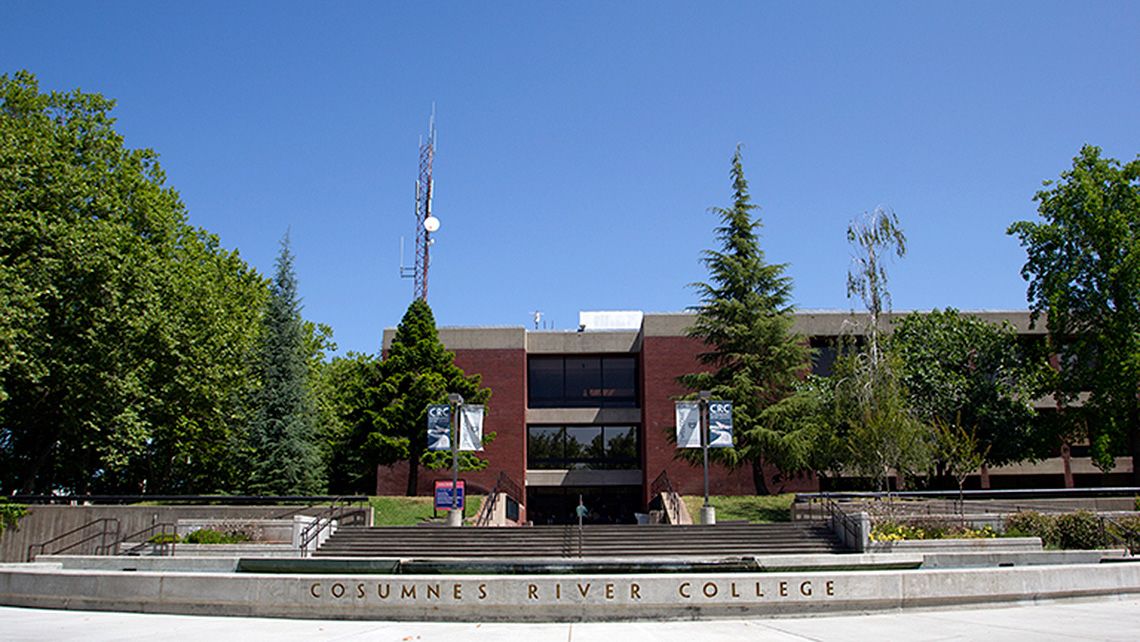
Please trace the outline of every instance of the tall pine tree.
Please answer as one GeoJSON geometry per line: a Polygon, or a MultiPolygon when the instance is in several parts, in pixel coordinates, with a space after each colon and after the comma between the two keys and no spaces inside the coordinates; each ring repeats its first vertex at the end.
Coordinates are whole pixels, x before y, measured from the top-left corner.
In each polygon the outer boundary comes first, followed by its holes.
{"type": "Polygon", "coordinates": [[[732,468],[751,464],[757,493],[770,492],[762,467],[766,461],[779,466],[789,452],[797,450],[788,440],[795,438],[762,423],[761,412],[790,394],[797,380],[809,368],[809,350],[804,339],[792,332],[791,278],[785,275],[786,264],[767,264],[756,233],[763,223],[752,215],[759,207],[751,202],[738,145],[732,159],[733,206],[711,209],[723,222],[715,231],[721,250],[705,250],[703,262],[710,272],[709,281],[692,284],[700,296],[696,319],[688,335],[702,341],[708,349],[698,359],[710,370],[681,376],[678,381],[693,391],[710,390],[715,398],[732,400],[736,441],[735,448],[712,450],[713,456],[732,468]]]}
{"type": "MultiPolygon", "coordinates": [[[[451,465],[451,452],[426,452],[427,405],[446,403],[448,393],[459,393],[468,404],[483,404],[490,396],[491,390],[481,387],[479,375],[467,376],[454,362],[454,354],[446,350],[439,338],[431,308],[424,300],[416,299],[411,303],[399,325],[387,355],[372,371],[372,380],[366,391],[369,409],[361,422],[354,429],[348,446],[354,453],[355,484],[374,479],[376,464],[389,465],[403,461],[410,462],[406,491],[409,496],[416,495],[418,483],[418,464],[433,468],[445,468],[451,465]]],[[[460,470],[474,470],[486,467],[486,461],[469,452],[463,452],[460,461],[460,470]]],[[[489,432],[483,440],[487,444],[494,434],[489,432]]]]}
{"type": "Polygon", "coordinates": [[[260,359],[262,386],[257,397],[256,412],[250,434],[252,454],[249,490],[257,494],[288,495],[316,494],[322,490],[323,476],[317,447],[316,414],[308,388],[308,353],[298,297],[294,261],[287,233],[282,241],[264,320],[264,334],[260,359]]]}

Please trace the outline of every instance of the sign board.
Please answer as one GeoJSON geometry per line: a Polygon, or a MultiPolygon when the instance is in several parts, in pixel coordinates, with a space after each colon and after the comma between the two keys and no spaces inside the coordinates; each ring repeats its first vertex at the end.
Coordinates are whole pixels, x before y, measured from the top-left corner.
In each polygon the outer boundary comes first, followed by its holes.
{"type": "Polygon", "coordinates": [[[676,401],[675,405],[676,427],[676,447],[681,448],[701,448],[700,424],[700,414],[699,403],[695,401],[676,401]]]}
{"type": "MultiPolygon", "coordinates": [[[[434,481],[434,507],[438,510],[450,510],[452,507],[452,494],[453,486],[451,481],[441,480],[434,481]]],[[[460,510],[464,510],[465,490],[465,480],[459,480],[455,488],[458,498],[456,508],[460,510]]]]}
{"type": "Polygon", "coordinates": [[[709,448],[733,448],[732,421],[732,401],[716,400],[709,402],[709,448]]]}
{"type": "Polygon", "coordinates": [[[428,450],[432,451],[445,450],[450,450],[451,446],[450,439],[450,406],[446,404],[434,404],[428,406],[427,415],[428,450]]]}
{"type": "Polygon", "coordinates": [[[484,405],[461,405],[460,410],[460,428],[459,451],[483,451],[483,422],[485,411],[484,405]]]}

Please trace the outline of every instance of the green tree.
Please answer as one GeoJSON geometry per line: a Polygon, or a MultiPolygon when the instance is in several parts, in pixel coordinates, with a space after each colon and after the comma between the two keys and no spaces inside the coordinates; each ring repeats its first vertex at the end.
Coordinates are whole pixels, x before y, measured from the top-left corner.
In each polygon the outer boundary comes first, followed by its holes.
{"type": "Polygon", "coordinates": [[[1089,417],[1088,428],[1093,460],[1105,471],[1111,469],[1115,453],[1131,451],[1134,484],[1140,485],[1140,254],[1140,157],[1124,165],[1113,159],[1101,158],[1101,149],[1086,144],[1057,182],[1047,181],[1035,197],[1040,221],[1016,221],[1007,232],[1018,237],[1028,256],[1020,274],[1029,282],[1027,297],[1035,317],[1044,314],[1054,350],[1061,356],[1057,390],[1061,403],[1072,403],[1084,390],[1090,393],[1085,411],[1089,417]]]}
{"type": "MultiPolygon", "coordinates": [[[[482,404],[489,399],[491,391],[480,386],[481,379],[478,375],[468,376],[454,363],[454,354],[446,350],[440,340],[430,305],[418,298],[411,303],[397,328],[395,336],[386,356],[373,371],[369,386],[366,418],[354,428],[349,448],[362,453],[352,478],[374,481],[375,465],[389,465],[403,461],[410,462],[406,492],[410,496],[417,494],[418,464],[444,469],[451,464],[451,453],[426,451],[427,406],[431,404],[446,403],[448,393],[459,393],[469,404],[482,404]]],[[[461,470],[483,469],[487,462],[473,453],[463,452],[460,463],[461,470]]],[[[485,443],[494,435],[487,434],[485,443]]]]}
{"type": "Polygon", "coordinates": [[[374,356],[350,352],[344,356],[315,364],[315,385],[323,429],[322,454],[327,472],[330,492],[346,494],[360,492],[371,493],[375,488],[368,485],[376,462],[353,444],[353,429],[369,420],[369,387],[379,360],[374,356]]]}
{"type": "Polygon", "coordinates": [[[1032,401],[1042,392],[1048,373],[1048,362],[1033,346],[1020,343],[1015,329],[1007,323],[999,326],[949,308],[904,316],[891,335],[889,348],[901,359],[901,384],[907,391],[911,407],[918,418],[931,425],[955,426],[970,432],[986,455],[982,462],[989,466],[998,466],[1045,457],[1053,444],[1052,435],[1039,429],[1032,401]]]}
{"type": "Polygon", "coordinates": [[[250,380],[246,369],[265,287],[263,281],[235,255],[218,248],[217,239],[188,225],[178,194],[168,187],[154,151],[127,149],[113,127],[112,102],[96,94],[41,92],[33,75],[23,72],[0,76],[0,354],[0,489],[7,491],[133,492],[159,490],[209,491],[232,483],[237,470],[232,453],[250,380]]]}
{"type": "Polygon", "coordinates": [[[866,324],[857,340],[862,342],[858,349],[838,358],[835,365],[837,413],[850,428],[849,437],[853,464],[885,491],[892,470],[897,473],[900,484],[905,476],[925,469],[930,455],[929,435],[911,412],[900,376],[898,359],[885,350],[882,329],[883,313],[891,308],[885,262],[892,254],[900,258],[906,254],[906,238],[893,211],[877,208],[848,227],[847,236],[854,249],[852,269],[848,273],[847,286],[848,296],[858,296],[866,308],[866,324]]]}
{"type": "MultiPolygon", "coordinates": [[[[692,391],[711,390],[715,398],[732,400],[736,447],[712,450],[712,456],[730,468],[751,464],[757,494],[770,493],[762,468],[766,462],[782,469],[796,464],[798,431],[787,431],[782,424],[767,424],[760,419],[765,409],[791,394],[800,376],[809,369],[809,350],[804,339],[792,331],[791,281],[784,264],[767,264],[756,233],[763,224],[753,215],[759,206],[752,204],[738,146],[732,157],[730,175],[733,187],[733,205],[709,210],[722,220],[715,233],[722,249],[704,251],[703,263],[709,271],[709,281],[692,284],[699,294],[700,304],[694,308],[697,316],[687,335],[703,342],[707,349],[698,359],[708,370],[681,376],[678,381],[692,391]]],[[[680,456],[691,457],[698,453],[681,450],[680,456]]]]}
{"type": "Polygon", "coordinates": [[[323,487],[323,475],[319,453],[315,410],[309,383],[310,346],[301,315],[293,257],[287,233],[282,241],[264,320],[264,333],[260,358],[261,387],[256,396],[256,412],[250,432],[251,459],[249,490],[259,494],[288,495],[317,494],[323,487]]]}

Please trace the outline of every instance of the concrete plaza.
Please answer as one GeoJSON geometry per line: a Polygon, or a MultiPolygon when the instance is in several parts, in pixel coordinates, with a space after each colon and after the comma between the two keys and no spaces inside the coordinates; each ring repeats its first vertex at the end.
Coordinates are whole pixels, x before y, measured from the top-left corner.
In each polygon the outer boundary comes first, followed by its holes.
{"type": "Polygon", "coordinates": [[[1036,642],[1090,640],[1134,641],[1140,638],[1140,597],[1115,598],[1016,604],[1002,607],[896,611],[859,615],[841,615],[788,618],[742,619],[671,622],[540,624],[329,621],[69,611],[0,607],[1,638],[9,641],[162,639],[187,640],[224,639],[293,641],[370,639],[425,642],[448,640],[471,642],[609,640],[658,642],[735,641],[744,639],[837,641],[872,640],[942,641],[951,640],[1032,640],[1036,642]]]}

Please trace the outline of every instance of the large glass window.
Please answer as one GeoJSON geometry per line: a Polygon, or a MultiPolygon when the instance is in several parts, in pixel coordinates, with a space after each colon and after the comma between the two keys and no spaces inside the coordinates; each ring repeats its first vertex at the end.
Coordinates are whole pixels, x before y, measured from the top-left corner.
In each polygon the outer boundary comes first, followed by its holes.
{"type": "Polygon", "coordinates": [[[637,428],[633,426],[528,426],[528,468],[535,469],[634,469],[639,467],[639,452],[637,440],[637,428]]]}
{"type": "Polygon", "coordinates": [[[528,360],[528,406],[534,408],[569,407],[637,407],[637,384],[636,361],[634,357],[600,357],[534,356],[528,360]]]}

